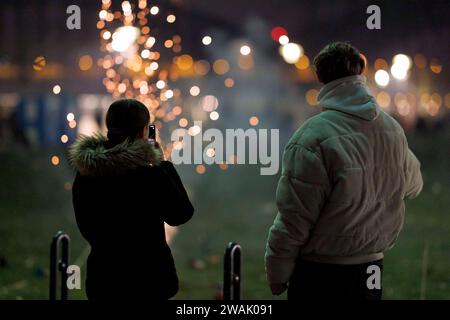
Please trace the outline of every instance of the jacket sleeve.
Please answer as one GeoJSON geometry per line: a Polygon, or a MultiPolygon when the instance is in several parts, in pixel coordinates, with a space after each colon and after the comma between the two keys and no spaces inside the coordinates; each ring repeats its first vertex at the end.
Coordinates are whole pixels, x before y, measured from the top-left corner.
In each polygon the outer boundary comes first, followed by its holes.
{"type": "Polygon", "coordinates": [[[172,163],[168,161],[162,161],[159,167],[162,175],[160,190],[160,196],[164,204],[164,208],[163,217],[165,222],[171,226],[175,226],[183,224],[190,220],[193,215],[194,209],[190,201],[186,191],[178,174],[172,163]]]}
{"type": "Polygon", "coordinates": [[[282,174],[277,187],[276,198],[278,212],[274,222],[270,229],[266,247],[265,262],[268,283],[288,283],[294,268],[300,247],[308,240],[310,233],[316,222],[326,198],[329,182],[327,174],[322,161],[316,153],[298,144],[292,144],[287,146],[284,152],[282,174]]]}
{"type": "Polygon", "coordinates": [[[77,173],[72,186],[72,202],[76,220],[77,225],[83,237],[90,242],[94,240],[98,235],[98,230],[101,230],[100,223],[97,218],[98,215],[92,214],[95,210],[92,205],[89,201],[87,195],[93,194],[90,189],[89,184],[81,181],[83,179],[78,171],[77,173]]]}
{"type": "Polygon", "coordinates": [[[405,170],[406,184],[405,199],[412,199],[418,196],[421,191],[423,187],[423,182],[420,167],[420,163],[419,161],[412,151],[408,148],[407,156],[405,163],[405,170]]]}

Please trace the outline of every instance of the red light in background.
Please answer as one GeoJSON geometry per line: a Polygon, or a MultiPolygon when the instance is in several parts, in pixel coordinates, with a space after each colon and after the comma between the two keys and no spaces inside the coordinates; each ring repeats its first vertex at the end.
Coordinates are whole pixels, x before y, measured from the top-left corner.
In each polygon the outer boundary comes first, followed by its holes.
{"type": "Polygon", "coordinates": [[[287,31],[283,27],[277,26],[278,27],[274,27],[271,31],[271,36],[274,41],[278,42],[280,37],[284,35],[288,35],[287,31]]]}

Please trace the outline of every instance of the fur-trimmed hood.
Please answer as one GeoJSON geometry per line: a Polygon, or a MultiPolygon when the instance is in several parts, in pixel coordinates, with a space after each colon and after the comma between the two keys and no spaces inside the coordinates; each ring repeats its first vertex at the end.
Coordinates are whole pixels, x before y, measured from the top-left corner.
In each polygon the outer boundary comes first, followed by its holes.
{"type": "Polygon", "coordinates": [[[69,162],[75,169],[79,171],[81,175],[96,176],[115,175],[123,173],[129,170],[144,166],[154,165],[158,165],[162,159],[160,151],[144,140],[140,139],[130,142],[127,140],[110,148],[106,147],[108,141],[106,137],[100,134],[96,134],[92,136],[80,136],[69,148],[69,162]]]}

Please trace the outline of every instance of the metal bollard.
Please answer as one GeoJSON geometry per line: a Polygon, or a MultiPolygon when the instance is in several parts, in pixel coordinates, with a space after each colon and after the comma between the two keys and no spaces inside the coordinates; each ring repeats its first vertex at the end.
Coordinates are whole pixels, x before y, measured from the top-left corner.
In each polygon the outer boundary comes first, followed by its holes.
{"type": "Polygon", "coordinates": [[[234,242],[230,242],[227,246],[225,254],[224,265],[224,275],[223,296],[224,300],[241,300],[241,276],[242,254],[242,249],[240,245],[234,242]]]}
{"type": "Polygon", "coordinates": [[[60,272],[60,300],[68,300],[67,278],[67,273],[66,271],[69,264],[70,237],[65,233],[59,230],[54,237],[51,243],[50,254],[50,285],[49,292],[50,300],[57,300],[58,274],[60,272]],[[59,258],[59,253],[62,255],[59,258]]]}

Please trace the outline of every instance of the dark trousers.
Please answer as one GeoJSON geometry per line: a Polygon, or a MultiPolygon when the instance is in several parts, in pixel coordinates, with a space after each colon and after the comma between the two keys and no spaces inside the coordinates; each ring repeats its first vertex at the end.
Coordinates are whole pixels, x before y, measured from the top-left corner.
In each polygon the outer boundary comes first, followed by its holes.
{"type": "Polygon", "coordinates": [[[361,301],[376,300],[381,300],[382,296],[382,280],[383,260],[367,263],[355,265],[343,265],[319,263],[305,261],[300,259],[297,263],[293,274],[290,279],[288,291],[288,300],[357,300],[361,301]],[[379,267],[380,285],[379,290],[366,282],[373,283],[373,269],[379,267]],[[376,267],[369,268],[371,265],[376,267]]]}

